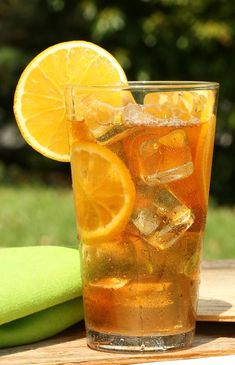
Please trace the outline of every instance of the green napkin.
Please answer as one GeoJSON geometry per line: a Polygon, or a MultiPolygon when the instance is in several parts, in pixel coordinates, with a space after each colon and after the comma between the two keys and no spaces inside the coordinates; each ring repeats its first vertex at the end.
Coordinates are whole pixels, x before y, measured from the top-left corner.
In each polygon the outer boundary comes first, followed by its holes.
{"type": "Polygon", "coordinates": [[[78,250],[68,248],[52,246],[35,246],[31,247],[9,248],[0,248],[0,347],[10,346],[37,341],[55,334],[75,323],[82,318],[82,302],[79,298],[82,293],[81,285],[80,264],[79,254],[78,250]]]}
{"type": "Polygon", "coordinates": [[[37,313],[35,313],[25,317],[0,326],[0,348],[8,347],[26,344],[42,340],[52,336],[60,332],[83,319],[83,315],[82,298],[77,298],[57,305],[37,313]]]}

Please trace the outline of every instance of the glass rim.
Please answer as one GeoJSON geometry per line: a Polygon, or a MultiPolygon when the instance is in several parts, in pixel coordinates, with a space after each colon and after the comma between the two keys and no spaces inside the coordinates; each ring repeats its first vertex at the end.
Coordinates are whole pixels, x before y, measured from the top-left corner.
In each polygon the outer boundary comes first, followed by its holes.
{"type": "Polygon", "coordinates": [[[66,85],[66,91],[71,90],[75,91],[76,90],[89,90],[98,91],[102,90],[113,91],[143,91],[147,90],[152,91],[183,91],[206,90],[215,90],[219,89],[219,82],[201,81],[129,81],[126,83],[121,82],[112,84],[108,84],[96,85],[95,84],[85,85],[74,84],[66,85]]]}

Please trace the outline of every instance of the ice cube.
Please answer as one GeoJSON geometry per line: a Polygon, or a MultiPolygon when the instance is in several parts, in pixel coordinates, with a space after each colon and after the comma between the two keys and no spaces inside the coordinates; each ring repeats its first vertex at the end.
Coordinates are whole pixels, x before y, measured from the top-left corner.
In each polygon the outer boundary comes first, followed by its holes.
{"type": "Polygon", "coordinates": [[[103,144],[112,144],[124,138],[132,132],[133,127],[124,125],[123,112],[124,106],[113,106],[108,103],[102,101],[91,95],[87,96],[87,95],[76,99],[76,110],[75,114],[76,116],[75,120],[78,122],[82,122],[85,123],[93,137],[98,143],[103,144]]]}
{"type": "Polygon", "coordinates": [[[169,92],[163,91],[165,92],[152,92],[145,95],[144,100],[144,108],[145,112],[149,114],[158,119],[161,125],[179,125],[184,126],[182,125],[196,124],[200,123],[200,115],[198,112],[194,113],[195,106],[199,104],[193,92],[183,91],[177,91],[169,92]]]}
{"type": "Polygon", "coordinates": [[[148,208],[138,209],[134,211],[132,218],[133,222],[140,232],[142,234],[145,236],[149,236],[150,234],[154,233],[159,225],[159,219],[157,215],[156,214],[154,207],[150,207],[148,208]]]}
{"type": "Polygon", "coordinates": [[[173,105],[168,102],[164,104],[164,109],[161,105],[155,104],[154,105],[148,104],[146,105],[130,103],[125,106],[123,110],[123,115],[122,117],[124,121],[125,125],[140,126],[146,126],[144,125],[153,126],[157,126],[161,127],[168,126],[184,126],[190,124],[194,124],[198,122],[198,120],[194,118],[189,121],[187,119],[183,113],[180,114],[176,112],[174,105],[173,105]],[[179,118],[182,116],[182,119],[179,118]]]}
{"type": "Polygon", "coordinates": [[[139,125],[151,125],[156,122],[156,118],[149,114],[144,112],[144,106],[140,104],[128,103],[124,108],[122,117],[125,124],[126,125],[138,126],[139,125]]]}
{"type": "Polygon", "coordinates": [[[159,249],[164,249],[172,246],[193,223],[194,221],[194,216],[190,208],[188,207],[173,194],[170,190],[165,187],[161,188],[157,187],[148,187],[142,188],[142,192],[137,193],[136,205],[132,217],[132,222],[142,238],[143,239],[153,246],[159,249]],[[146,200],[145,194],[152,198],[146,200]]]}
{"type": "Polygon", "coordinates": [[[100,280],[90,284],[92,286],[99,287],[104,289],[108,289],[117,290],[124,287],[129,281],[129,279],[116,277],[108,277],[100,279],[100,280]]]}
{"type": "Polygon", "coordinates": [[[129,135],[134,132],[133,128],[128,128],[124,126],[120,125],[121,126],[102,127],[97,130],[97,127],[96,130],[96,135],[95,137],[97,141],[101,144],[106,145],[115,143],[123,139],[129,135]]]}
{"type": "Polygon", "coordinates": [[[169,126],[182,127],[182,126],[195,125],[208,121],[213,114],[214,102],[215,98],[213,93],[209,94],[205,91],[191,92],[173,91],[175,92],[155,92],[146,94],[144,98],[144,105],[131,102],[124,107],[122,117],[124,124],[137,125],[169,126]]]}
{"type": "Polygon", "coordinates": [[[146,239],[148,243],[157,248],[161,249],[165,249],[171,247],[182,235],[182,234],[186,232],[188,228],[192,225],[194,220],[193,215],[189,213],[182,221],[166,221],[162,226],[162,228],[155,232],[155,234],[148,236],[150,237],[144,238],[146,239]]]}
{"type": "Polygon", "coordinates": [[[113,125],[119,125],[123,124],[122,116],[123,106],[113,106],[108,103],[102,101],[97,98],[93,95],[84,95],[82,94],[76,97],[76,102],[74,106],[74,120],[80,122],[85,120],[86,123],[91,123],[91,126],[96,125],[108,126],[113,125]]]}
{"type": "Polygon", "coordinates": [[[157,135],[154,139],[151,135],[150,140],[147,136],[146,139],[139,147],[139,168],[140,176],[145,183],[149,185],[165,184],[177,180],[185,178],[193,173],[193,163],[190,149],[185,131],[181,129],[177,129],[159,138],[157,135]]]}
{"type": "Polygon", "coordinates": [[[173,221],[183,221],[188,219],[188,215],[190,215],[190,209],[173,194],[170,190],[165,188],[166,187],[159,187],[155,189],[155,191],[153,203],[157,210],[158,214],[164,217],[164,216],[168,218],[173,221]]]}

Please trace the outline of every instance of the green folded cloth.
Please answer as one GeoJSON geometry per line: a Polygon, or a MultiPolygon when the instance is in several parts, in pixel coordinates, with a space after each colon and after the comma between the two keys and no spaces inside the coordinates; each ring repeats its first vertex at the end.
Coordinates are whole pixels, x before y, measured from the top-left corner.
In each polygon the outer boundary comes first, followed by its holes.
{"type": "Polygon", "coordinates": [[[0,248],[0,347],[6,347],[29,343],[44,339],[56,334],[82,319],[83,315],[81,294],[82,294],[81,284],[80,263],[79,254],[78,250],[63,247],[49,246],[35,246],[31,247],[9,248],[0,248]]]}
{"type": "Polygon", "coordinates": [[[21,345],[42,340],[52,336],[60,332],[81,320],[83,317],[82,302],[82,298],[77,298],[72,300],[52,307],[25,317],[0,326],[0,348],[21,345]]]}

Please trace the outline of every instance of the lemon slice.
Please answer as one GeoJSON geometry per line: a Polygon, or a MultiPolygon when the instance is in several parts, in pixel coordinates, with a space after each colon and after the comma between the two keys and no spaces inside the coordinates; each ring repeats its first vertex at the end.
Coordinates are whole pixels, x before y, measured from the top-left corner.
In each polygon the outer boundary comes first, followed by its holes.
{"type": "Polygon", "coordinates": [[[85,243],[101,242],[108,239],[112,239],[123,230],[129,219],[133,209],[135,198],[135,188],[128,170],[122,161],[111,151],[103,146],[88,142],[82,142],[74,148],[71,160],[75,199],[75,203],[78,215],[78,226],[80,237],[85,243]]]}
{"type": "Polygon", "coordinates": [[[18,126],[25,140],[36,150],[45,156],[60,161],[70,161],[69,148],[65,112],[64,90],[67,84],[89,85],[90,84],[95,85],[120,83],[127,83],[127,79],[123,70],[113,56],[103,49],[95,44],[83,41],[70,41],[68,42],[60,43],[48,48],[35,57],[22,73],[17,86],[14,99],[14,112],[18,126]]]}

